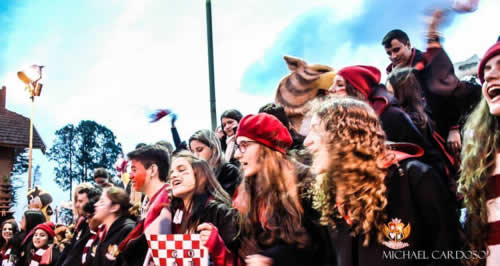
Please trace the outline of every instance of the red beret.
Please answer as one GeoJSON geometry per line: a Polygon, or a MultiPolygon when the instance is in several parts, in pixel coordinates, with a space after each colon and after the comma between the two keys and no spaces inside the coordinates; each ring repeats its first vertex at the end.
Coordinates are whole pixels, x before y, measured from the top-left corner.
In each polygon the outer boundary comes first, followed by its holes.
{"type": "Polygon", "coordinates": [[[359,91],[368,98],[372,91],[372,88],[380,83],[381,76],[381,72],[376,67],[370,66],[357,65],[353,66],[345,67],[336,74],[341,76],[348,82],[352,85],[359,91]]]}
{"type": "Polygon", "coordinates": [[[247,137],[284,154],[286,153],[286,149],[292,145],[292,138],[286,127],[275,117],[269,114],[264,113],[260,113],[256,115],[246,115],[240,122],[237,130],[236,137],[243,136],[247,137]]]}
{"type": "Polygon", "coordinates": [[[55,228],[55,227],[54,223],[50,222],[46,222],[41,224],[40,224],[36,226],[33,230],[33,234],[34,234],[36,230],[40,229],[44,231],[52,238],[54,238],[55,234],[54,230],[55,228]]]}
{"type": "Polygon", "coordinates": [[[478,78],[480,79],[481,83],[484,83],[484,68],[487,62],[493,57],[499,54],[500,54],[500,41],[499,41],[487,50],[487,51],[481,60],[478,70],[478,78]]]}

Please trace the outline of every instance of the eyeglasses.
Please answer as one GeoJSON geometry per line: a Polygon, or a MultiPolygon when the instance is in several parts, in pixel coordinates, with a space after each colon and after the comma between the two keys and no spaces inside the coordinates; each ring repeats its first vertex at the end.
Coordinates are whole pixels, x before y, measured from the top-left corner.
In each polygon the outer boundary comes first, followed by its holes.
{"type": "Polygon", "coordinates": [[[256,141],[242,141],[238,144],[239,143],[235,143],[235,147],[237,151],[238,149],[241,153],[245,153],[248,147],[251,143],[259,143],[256,141]]]}

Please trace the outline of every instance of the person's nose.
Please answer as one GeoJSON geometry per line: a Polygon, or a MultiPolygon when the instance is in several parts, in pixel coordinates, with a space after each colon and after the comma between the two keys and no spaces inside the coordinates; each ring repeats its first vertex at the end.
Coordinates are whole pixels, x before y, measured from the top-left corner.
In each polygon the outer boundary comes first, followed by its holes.
{"type": "Polygon", "coordinates": [[[238,159],[242,158],[242,154],[239,149],[236,149],[234,154],[234,158],[240,160],[238,159]]]}

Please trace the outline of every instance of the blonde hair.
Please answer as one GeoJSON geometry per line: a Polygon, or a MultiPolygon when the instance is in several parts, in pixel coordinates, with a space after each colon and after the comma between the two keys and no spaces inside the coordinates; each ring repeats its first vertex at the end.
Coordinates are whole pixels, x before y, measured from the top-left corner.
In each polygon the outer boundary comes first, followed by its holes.
{"type": "MultiPolygon", "coordinates": [[[[468,243],[473,250],[487,250],[488,224],[488,218],[486,202],[487,200],[486,189],[487,181],[495,167],[497,154],[500,146],[500,124],[498,118],[490,113],[488,105],[484,97],[468,118],[463,129],[464,137],[461,154],[461,162],[459,184],[458,191],[464,194],[464,203],[468,212],[467,223],[471,236],[468,243]]],[[[467,265],[475,265],[479,264],[479,260],[468,260],[467,265]]]]}
{"type": "Polygon", "coordinates": [[[376,232],[376,238],[379,242],[383,242],[383,222],[387,219],[384,210],[387,204],[385,180],[387,172],[377,163],[385,156],[385,136],[377,115],[369,105],[361,101],[348,97],[339,98],[336,97],[313,106],[312,112],[322,120],[320,126],[325,135],[321,136],[327,140],[328,156],[328,171],[317,177],[312,188],[313,202],[313,207],[321,213],[320,223],[336,228],[336,219],[342,217],[337,206],[337,200],[340,196],[341,203],[348,214],[354,234],[366,236],[362,245],[368,246],[372,234],[376,232]],[[342,187],[342,195],[337,195],[338,187],[342,187]]]}

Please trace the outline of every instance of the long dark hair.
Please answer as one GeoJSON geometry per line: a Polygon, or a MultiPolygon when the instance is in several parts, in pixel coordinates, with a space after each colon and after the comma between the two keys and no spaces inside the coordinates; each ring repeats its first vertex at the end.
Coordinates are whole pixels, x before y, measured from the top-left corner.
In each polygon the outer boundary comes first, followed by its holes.
{"type": "Polygon", "coordinates": [[[422,89],[420,83],[414,73],[414,68],[402,68],[400,69],[394,69],[387,79],[393,88],[394,92],[394,95],[399,102],[402,108],[410,117],[415,124],[417,126],[422,130],[426,128],[429,119],[424,110],[425,104],[422,94],[422,89]]]}
{"type": "MultiPolygon", "coordinates": [[[[225,191],[217,180],[212,170],[207,162],[194,156],[191,152],[185,151],[181,151],[173,156],[172,162],[176,159],[181,158],[186,159],[190,164],[193,170],[195,178],[195,191],[191,201],[190,206],[184,206],[184,213],[188,215],[187,221],[182,224],[181,231],[194,231],[200,223],[202,217],[203,209],[207,207],[207,201],[210,198],[209,206],[215,206],[223,208],[232,208],[232,202],[229,194],[225,191]]],[[[171,206],[172,212],[174,213],[184,205],[182,199],[174,197],[171,206]]]]}
{"type": "MultiPolygon", "coordinates": [[[[235,109],[230,109],[223,112],[220,119],[221,127],[223,133],[223,137],[221,139],[221,147],[223,151],[226,151],[227,146],[226,142],[227,136],[222,125],[222,119],[225,118],[230,118],[235,120],[239,123],[243,116],[241,112],[235,109]]],[[[236,133],[236,128],[235,131],[234,133],[236,133]]]]}
{"type": "Polygon", "coordinates": [[[2,234],[4,226],[7,224],[9,224],[12,226],[12,230],[13,236],[19,232],[19,230],[17,224],[14,220],[5,220],[0,226],[0,248],[4,248],[4,247],[8,246],[9,242],[13,240],[11,239],[8,241],[7,241],[3,238],[3,234],[2,234]]]}

